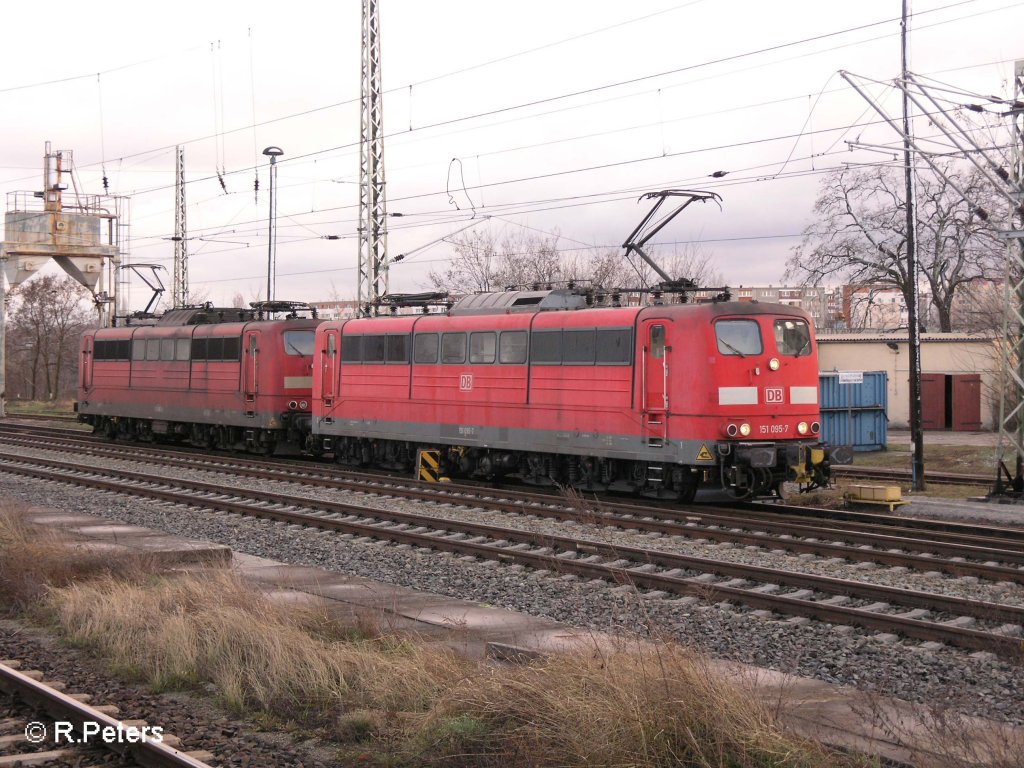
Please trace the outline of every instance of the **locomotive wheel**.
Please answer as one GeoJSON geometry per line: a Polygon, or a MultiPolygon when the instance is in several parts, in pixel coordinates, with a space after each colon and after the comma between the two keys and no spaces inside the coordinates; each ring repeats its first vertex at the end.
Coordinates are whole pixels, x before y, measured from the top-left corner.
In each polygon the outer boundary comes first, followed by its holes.
{"type": "Polygon", "coordinates": [[[695,483],[691,484],[687,483],[679,486],[677,490],[678,494],[678,500],[683,503],[692,503],[696,496],[697,490],[697,486],[695,483]]]}

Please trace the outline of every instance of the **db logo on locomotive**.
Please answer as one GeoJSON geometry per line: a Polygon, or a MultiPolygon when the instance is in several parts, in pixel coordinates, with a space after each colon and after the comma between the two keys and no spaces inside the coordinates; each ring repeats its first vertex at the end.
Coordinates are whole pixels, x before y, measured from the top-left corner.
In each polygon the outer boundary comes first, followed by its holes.
{"type": "Polygon", "coordinates": [[[784,402],[784,389],[780,387],[766,387],[764,391],[765,393],[765,404],[779,404],[784,402]]]}
{"type": "Polygon", "coordinates": [[[460,374],[460,391],[471,391],[473,388],[473,374],[460,374]]]}

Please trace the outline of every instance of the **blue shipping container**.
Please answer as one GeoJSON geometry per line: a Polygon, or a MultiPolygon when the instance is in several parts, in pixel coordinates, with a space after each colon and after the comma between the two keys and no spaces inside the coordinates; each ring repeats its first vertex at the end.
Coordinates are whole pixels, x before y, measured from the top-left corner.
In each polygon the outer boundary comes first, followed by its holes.
{"type": "Polygon", "coordinates": [[[885,449],[887,440],[887,372],[883,371],[864,372],[861,383],[844,383],[839,373],[833,372],[821,373],[819,377],[819,388],[822,423],[821,438],[832,445],[851,445],[855,451],[871,451],[885,449]]]}

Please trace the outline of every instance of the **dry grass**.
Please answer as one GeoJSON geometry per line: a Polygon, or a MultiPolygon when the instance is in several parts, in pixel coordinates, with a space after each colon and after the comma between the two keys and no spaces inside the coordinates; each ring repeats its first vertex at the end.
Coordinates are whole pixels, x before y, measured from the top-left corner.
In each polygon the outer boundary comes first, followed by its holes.
{"type": "MultiPolygon", "coordinates": [[[[925,472],[947,472],[968,474],[994,474],[994,448],[986,446],[929,445],[926,438],[924,449],[925,472]]],[[[910,470],[912,465],[912,445],[889,443],[886,451],[858,452],[854,455],[854,466],[879,467],[910,470]]]]}
{"type": "Polygon", "coordinates": [[[325,633],[325,618],[313,610],[280,607],[225,572],[217,575],[129,584],[107,579],[54,591],[51,602],[54,619],[71,642],[89,647],[112,660],[118,669],[159,688],[213,682],[230,706],[316,727],[351,746],[381,751],[399,763],[443,762],[448,765],[841,766],[845,761],[783,734],[768,711],[748,689],[717,678],[702,658],[670,644],[649,644],[560,655],[522,667],[482,665],[439,647],[387,635],[339,640],[325,633]]]}
{"type": "Polygon", "coordinates": [[[138,575],[148,571],[147,564],[137,559],[112,559],[108,554],[71,544],[60,532],[29,523],[23,510],[10,504],[0,504],[0,601],[9,609],[20,610],[38,603],[50,588],[63,586],[90,578],[115,574],[123,576],[138,575]]]}
{"type": "Polygon", "coordinates": [[[449,766],[674,766],[710,768],[829,768],[873,763],[824,751],[819,745],[789,736],[778,724],[776,700],[766,701],[752,679],[722,678],[705,658],[669,642],[596,643],[589,649],[557,655],[521,666],[483,664],[455,654],[445,648],[379,630],[364,621],[356,630],[339,626],[318,609],[281,605],[225,570],[163,576],[131,564],[123,569],[131,578],[114,578],[116,565],[92,555],[79,559],[66,543],[8,513],[0,515],[0,572],[6,596],[16,596],[21,604],[43,598],[34,615],[46,617],[68,641],[90,649],[124,674],[159,689],[214,685],[226,705],[279,727],[290,723],[305,733],[314,731],[339,743],[339,762],[394,766],[438,764],[449,766]]]}

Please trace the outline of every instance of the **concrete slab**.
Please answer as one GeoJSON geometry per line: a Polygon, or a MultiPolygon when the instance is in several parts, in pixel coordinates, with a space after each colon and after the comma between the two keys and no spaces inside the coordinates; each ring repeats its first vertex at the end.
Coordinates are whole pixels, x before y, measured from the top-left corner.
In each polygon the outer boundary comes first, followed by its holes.
{"type": "Polygon", "coordinates": [[[200,565],[227,564],[231,558],[231,551],[229,547],[204,541],[185,539],[144,527],[115,524],[101,517],[84,514],[70,514],[47,508],[34,507],[25,512],[25,522],[57,530],[74,541],[76,546],[99,553],[123,557],[135,557],[170,565],[200,565]]]}
{"type": "MultiPolygon", "coordinates": [[[[623,639],[561,625],[555,621],[480,604],[310,567],[299,567],[249,555],[234,554],[231,568],[260,588],[274,601],[324,610],[328,616],[350,623],[354,616],[393,631],[412,633],[429,641],[438,642],[469,656],[523,663],[551,653],[607,647],[623,648],[623,639]]],[[[784,724],[794,732],[835,746],[861,751],[890,761],[918,765],[953,765],[960,745],[936,745],[935,732],[917,706],[894,699],[886,699],[818,681],[733,663],[709,662],[713,671],[742,680],[779,713],[784,724]]],[[[152,557],[179,556],[185,564],[200,568],[204,562],[222,562],[232,554],[227,547],[171,536],[133,526],[120,526],[86,515],[65,515],[53,510],[34,510],[30,522],[63,529],[83,546],[102,551],[142,554],[152,557]]],[[[1022,730],[986,721],[967,719],[977,735],[973,744],[1002,744],[1024,741],[1022,730]]]]}

